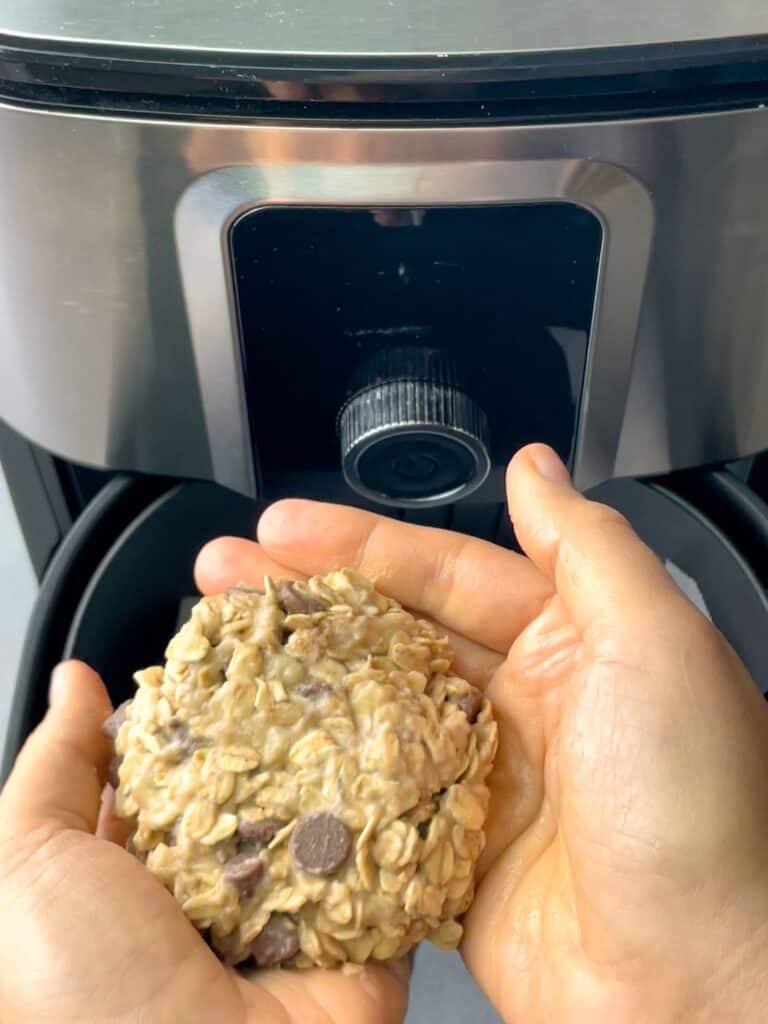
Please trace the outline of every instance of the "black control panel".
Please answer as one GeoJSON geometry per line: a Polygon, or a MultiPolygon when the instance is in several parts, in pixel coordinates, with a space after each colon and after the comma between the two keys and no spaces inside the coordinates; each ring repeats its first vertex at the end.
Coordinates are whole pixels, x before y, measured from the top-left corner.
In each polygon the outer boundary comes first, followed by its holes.
{"type": "MultiPolygon", "coordinates": [[[[515,449],[532,440],[548,441],[568,461],[573,450],[602,240],[600,222],[589,212],[569,203],[400,210],[267,208],[247,213],[233,227],[230,240],[248,406],[259,480],[265,501],[290,493],[375,506],[377,497],[361,498],[342,473],[341,416],[370,366],[386,351],[424,349],[443,354],[453,376],[445,382],[455,403],[440,409],[476,410],[491,469],[483,484],[463,501],[478,503],[500,502],[502,469],[515,449]]],[[[384,430],[379,410],[362,421],[384,430]]]]}

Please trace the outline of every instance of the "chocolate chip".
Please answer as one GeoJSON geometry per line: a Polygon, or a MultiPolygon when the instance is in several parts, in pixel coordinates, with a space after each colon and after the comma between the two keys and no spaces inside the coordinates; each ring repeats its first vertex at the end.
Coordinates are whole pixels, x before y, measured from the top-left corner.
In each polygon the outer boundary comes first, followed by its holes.
{"type": "Polygon", "coordinates": [[[169,736],[171,742],[176,744],[183,745],[188,743],[190,732],[188,724],[173,716],[169,721],[167,728],[169,736]]]}
{"type": "Polygon", "coordinates": [[[197,750],[211,745],[206,739],[193,736],[189,724],[174,716],[168,721],[167,732],[169,745],[174,749],[179,760],[186,760],[197,750]]]}
{"type": "Polygon", "coordinates": [[[260,851],[267,847],[282,826],[282,823],[274,819],[264,819],[256,821],[240,819],[237,829],[238,839],[252,851],[260,851]]]}
{"type": "Polygon", "coordinates": [[[467,694],[463,694],[457,697],[454,702],[465,715],[471,724],[475,721],[482,707],[483,701],[483,697],[480,691],[473,687],[467,694]]]}
{"type": "Polygon", "coordinates": [[[430,829],[431,819],[427,819],[427,820],[420,822],[417,827],[417,830],[422,840],[426,840],[430,829]]]}
{"type": "Polygon", "coordinates": [[[107,780],[114,789],[117,789],[119,785],[119,769],[123,761],[122,757],[116,754],[111,757],[109,765],[107,780]]]}
{"type": "Polygon", "coordinates": [[[251,945],[250,951],[258,966],[265,967],[273,967],[290,959],[298,953],[299,947],[298,929],[288,916],[277,913],[273,913],[260,933],[251,945]]]}
{"type": "Polygon", "coordinates": [[[295,687],[292,692],[300,696],[308,699],[315,700],[333,692],[331,686],[319,680],[310,680],[295,687]]]}
{"type": "Polygon", "coordinates": [[[288,614],[310,614],[314,612],[323,611],[327,607],[325,603],[312,596],[299,591],[295,586],[288,581],[280,581],[277,586],[277,593],[278,599],[284,611],[288,614]]]}
{"type": "Polygon", "coordinates": [[[172,718],[169,722],[167,728],[169,751],[175,757],[177,761],[184,761],[188,759],[196,747],[195,742],[190,737],[190,730],[188,724],[176,718],[172,718]]]}
{"type": "Polygon", "coordinates": [[[106,719],[102,726],[102,734],[109,740],[114,743],[120,729],[126,720],[127,714],[127,710],[130,705],[131,701],[125,701],[106,719]]]}
{"type": "Polygon", "coordinates": [[[297,867],[310,874],[322,876],[331,875],[342,866],[350,854],[352,843],[352,837],[346,826],[338,819],[326,812],[319,812],[302,819],[298,823],[291,838],[291,852],[293,860],[297,867]]]}
{"type": "Polygon", "coordinates": [[[243,895],[249,895],[260,880],[263,875],[265,866],[261,850],[254,850],[250,849],[236,855],[224,864],[222,871],[223,878],[236,886],[243,895]]]}

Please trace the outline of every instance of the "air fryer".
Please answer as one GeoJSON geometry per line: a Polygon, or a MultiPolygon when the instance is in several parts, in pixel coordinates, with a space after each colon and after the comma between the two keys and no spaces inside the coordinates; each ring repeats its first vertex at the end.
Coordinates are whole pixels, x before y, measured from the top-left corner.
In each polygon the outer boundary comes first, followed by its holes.
{"type": "MultiPolygon", "coordinates": [[[[285,495],[336,501],[512,546],[515,538],[504,508],[503,467],[527,441],[548,441],[568,464],[578,486],[623,511],[680,584],[724,632],[767,693],[768,559],[768,190],[768,21],[764,3],[645,5],[616,0],[609,19],[587,1],[562,5],[555,20],[541,3],[381,4],[340,0],[328,8],[190,2],[162,12],[152,0],[123,5],[77,0],[0,1],[0,457],[41,587],[26,639],[4,754],[5,772],[43,712],[49,672],[62,656],[83,657],[101,671],[116,702],[131,692],[133,670],[161,659],[165,641],[194,600],[193,561],[202,543],[222,533],[251,537],[262,508],[285,495]]],[[[414,1021],[496,1020],[456,960],[421,952],[411,1001],[414,1021]]]]}

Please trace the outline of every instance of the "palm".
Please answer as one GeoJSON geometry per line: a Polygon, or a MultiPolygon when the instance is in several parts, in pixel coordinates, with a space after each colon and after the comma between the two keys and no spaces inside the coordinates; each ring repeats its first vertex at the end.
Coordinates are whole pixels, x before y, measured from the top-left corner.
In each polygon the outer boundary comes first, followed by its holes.
{"type": "MultiPolygon", "coordinates": [[[[573,853],[576,839],[564,820],[564,802],[568,802],[572,785],[567,762],[575,741],[595,749],[607,736],[594,717],[595,734],[574,736],[572,729],[585,727],[583,679],[588,678],[592,657],[558,597],[554,595],[510,646],[509,654],[490,679],[486,690],[494,704],[500,728],[499,756],[491,778],[491,808],[487,827],[488,843],[480,868],[478,893],[466,921],[467,936],[464,952],[470,966],[506,1020],[551,1020],[557,1017],[570,1021],[604,1019],[607,979],[604,962],[594,962],[583,940],[590,908],[575,898],[574,876],[582,866],[573,853]]],[[[606,822],[604,801],[595,791],[591,808],[581,808],[587,821],[606,822]]],[[[586,841],[611,842],[607,836],[581,836],[586,841]]],[[[612,772],[603,750],[602,759],[607,777],[612,772]]]]}
{"type": "Polygon", "coordinates": [[[14,947],[27,949],[28,955],[17,962],[14,987],[16,1019],[28,1021],[46,1020],[51,1007],[57,1007],[56,1021],[92,1020],[82,996],[88,992],[91,1006],[104,1008],[103,1020],[126,1021],[138,1019],[140,1012],[155,1021],[229,1019],[225,1015],[208,1018],[207,1013],[235,1005],[231,984],[189,927],[170,897],[129,854],[113,843],[73,830],[58,830],[27,859],[20,850],[15,872],[4,880],[3,895],[12,890],[18,895],[4,918],[7,927],[10,912],[14,947]],[[46,906],[44,942],[39,941],[40,922],[33,908],[46,906]],[[174,1003],[180,1007],[179,1016],[173,1017],[174,1003]],[[58,945],[55,957],[48,954],[58,945]]]}
{"type": "MultiPolygon", "coordinates": [[[[737,840],[768,815],[762,784],[768,726],[759,695],[732,651],[681,598],[670,596],[673,624],[668,631],[658,616],[649,635],[639,622],[625,630],[614,621],[574,624],[561,597],[553,595],[517,638],[487,686],[500,723],[499,757],[491,778],[492,800],[479,891],[468,916],[464,953],[471,968],[506,1020],[586,1022],[660,1020],[669,1004],[687,1008],[691,986],[699,995],[712,982],[714,926],[722,907],[743,904],[747,878],[765,878],[765,841],[742,860],[734,854],[737,840]],[[692,686],[696,687],[695,703],[726,729],[691,729],[692,686]]],[[[764,886],[747,910],[739,907],[739,927],[748,943],[766,906],[764,886]]]]}
{"type": "Polygon", "coordinates": [[[28,857],[22,847],[16,852],[14,870],[3,879],[0,897],[5,907],[3,958],[13,964],[15,1016],[8,1020],[105,1021],[116,1022],[150,1020],[155,1024],[208,1024],[211,1020],[227,1024],[314,1022],[325,1024],[345,1019],[374,1024],[400,1020],[405,999],[404,980],[396,971],[382,967],[368,970],[365,979],[315,970],[296,977],[285,972],[260,972],[250,980],[223,967],[184,917],[174,900],[131,855],[110,841],[73,830],[57,830],[28,857]],[[46,907],[43,936],[35,907],[46,907]],[[103,1008],[103,1014],[93,1014],[93,1007],[103,1008]],[[28,954],[19,959],[19,948],[28,954]],[[67,940],[76,934],[76,944],[67,940]]]}

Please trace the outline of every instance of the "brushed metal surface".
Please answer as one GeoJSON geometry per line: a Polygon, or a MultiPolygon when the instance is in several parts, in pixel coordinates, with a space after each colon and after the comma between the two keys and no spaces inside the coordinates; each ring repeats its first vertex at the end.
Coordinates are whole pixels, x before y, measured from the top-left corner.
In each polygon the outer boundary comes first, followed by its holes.
{"type": "Polygon", "coordinates": [[[214,51],[250,54],[339,56],[392,55],[423,55],[442,56],[491,53],[523,54],[724,39],[768,33],[768,8],[763,0],[647,0],[643,3],[630,0],[477,0],[472,4],[457,0],[334,0],[331,6],[303,0],[181,0],[131,0],[121,3],[98,0],[0,0],[0,34],[45,40],[147,49],[158,48],[203,53],[214,51]]]}
{"type": "MultiPolygon", "coordinates": [[[[366,208],[395,205],[419,208],[432,205],[553,201],[570,201],[590,209],[602,221],[604,234],[591,339],[589,344],[574,466],[585,481],[594,482],[611,477],[628,388],[633,345],[653,227],[653,211],[648,191],[623,169],[603,162],[572,159],[525,159],[521,137],[511,130],[370,131],[364,134],[335,129],[327,133],[316,130],[295,139],[304,151],[298,160],[286,163],[267,149],[254,156],[254,165],[225,168],[196,179],[182,198],[176,214],[178,246],[193,346],[196,354],[216,480],[242,489],[244,467],[253,462],[245,428],[244,392],[229,262],[221,257],[230,227],[245,211],[276,204],[359,206],[366,208]],[[231,338],[222,342],[228,324],[231,338]]],[[[514,355],[510,352],[510,374],[514,374],[514,355]]]]}
{"type": "Polygon", "coordinates": [[[32,440],[71,459],[129,469],[213,478],[251,494],[254,488],[241,386],[233,377],[234,345],[232,299],[227,277],[225,233],[229,220],[260,202],[338,201],[356,204],[507,201],[511,195],[578,197],[602,218],[606,241],[579,430],[575,475],[584,487],[616,475],[652,473],[744,455],[768,446],[768,113],[761,109],[685,118],[544,127],[408,128],[329,128],[164,123],[54,114],[0,106],[0,414],[32,440]],[[181,241],[185,302],[174,234],[175,219],[181,241]],[[651,220],[656,234],[648,254],[651,220]]]}

